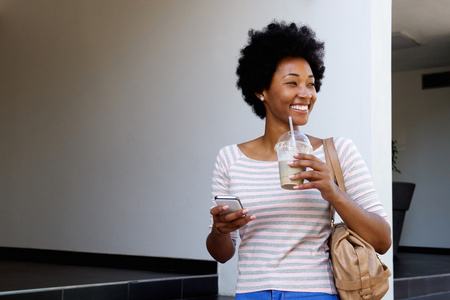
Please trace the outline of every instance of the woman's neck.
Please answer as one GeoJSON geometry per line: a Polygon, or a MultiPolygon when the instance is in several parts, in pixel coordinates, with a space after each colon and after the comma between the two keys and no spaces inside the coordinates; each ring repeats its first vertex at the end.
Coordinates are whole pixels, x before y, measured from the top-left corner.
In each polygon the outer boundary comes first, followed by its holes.
{"type": "Polygon", "coordinates": [[[266,120],[264,135],[262,136],[262,140],[263,138],[265,144],[272,149],[274,149],[275,145],[282,134],[283,134],[290,130],[290,128],[288,124],[282,123],[270,122],[266,120]]]}

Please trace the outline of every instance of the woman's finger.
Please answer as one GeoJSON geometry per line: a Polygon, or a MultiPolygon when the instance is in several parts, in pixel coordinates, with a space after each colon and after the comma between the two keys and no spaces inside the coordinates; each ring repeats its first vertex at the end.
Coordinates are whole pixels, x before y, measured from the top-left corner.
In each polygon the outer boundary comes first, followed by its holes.
{"type": "Polygon", "coordinates": [[[232,214],[236,214],[234,213],[231,214],[215,216],[214,219],[214,226],[222,233],[229,233],[238,229],[246,225],[250,221],[255,219],[255,215],[240,215],[238,214],[237,218],[233,218],[232,214]]]}
{"type": "Polygon", "coordinates": [[[327,165],[322,161],[316,157],[312,155],[302,154],[297,154],[293,157],[297,159],[292,161],[289,164],[289,166],[294,167],[300,167],[309,168],[320,171],[324,170],[328,170],[327,165]]]}

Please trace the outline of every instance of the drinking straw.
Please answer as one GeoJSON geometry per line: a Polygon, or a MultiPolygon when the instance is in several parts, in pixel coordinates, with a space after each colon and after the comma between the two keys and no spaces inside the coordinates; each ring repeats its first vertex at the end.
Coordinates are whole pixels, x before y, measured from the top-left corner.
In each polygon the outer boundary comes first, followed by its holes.
{"type": "Polygon", "coordinates": [[[291,138],[292,142],[296,143],[295,142],[295,139],[293,125],[292,118],[293,117],[289,116],[289,121],[291,134],[291,138]]]}

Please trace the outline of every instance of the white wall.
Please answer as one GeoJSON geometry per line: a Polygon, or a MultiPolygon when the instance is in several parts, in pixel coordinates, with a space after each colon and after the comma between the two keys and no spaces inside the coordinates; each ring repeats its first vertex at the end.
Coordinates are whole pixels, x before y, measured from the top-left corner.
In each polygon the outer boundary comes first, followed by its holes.
{"type": "Polygon", "coordinates": [[[448,168],[448,158],[450,133],[450,87],[422,90],[422,74],[450,72],[450,66],[441,68],[429,69],[393,73],[392,88],[393,92],[392,101],[393,138],[398,141],[398,157],[397,161],[401,174],[394,173],[393,180],[417,183],[409,211],[407,211],[400,241],[401,246],[441,248],[450,248],[450,240],[448,236],[450,204],[449,200],[450,190],[448,168]]]}
{"type": "MultiPolygon", "coordinates": [[[[386,178],[390,179],[390,144],[389,99],[390,69],[386,54],[374,59],[375,50],[389,53],[390,45],[385,39],[375,48],[380,36],[390,36],[390,1],[347,1],[331,6],[329,1],[289,0],[228,0],[218,1],[196,0],[127,1],[115,0],[83,0],[62,2],[58,0],[0,0],[0,192],[0,228],[10,228],[0,236],[0,246],[37,248],[202,259],[210,259],[204,246],[209,220],[210,178],[215,156],[221,146],[253,139],[263,133],[263,122],[253,115],[235,88],[235,68],[239,50],[245,44],[248,28],[261,28],[274,18],[308,23],[326,43],[326,72],[323,87],[310,122],[304,131],[320,137],[341,135],[353,138],[371,168],[375,165],[373,177],[387,210],[391,207],[390,184],[385,185],[386,178]],[[374,96],[379,88],[383,91],[381,99],[374,96]],[[379,110],[379,115],[373,113],[373,106],[379,110]],[[377,128],[379,120],[387,121],[377,128]]],[[[221,267],[221,293],[233,293],[234,261],[221,267]]],[[[391,267],[392,255],[388,254],[385,259],[391,267]]]]}

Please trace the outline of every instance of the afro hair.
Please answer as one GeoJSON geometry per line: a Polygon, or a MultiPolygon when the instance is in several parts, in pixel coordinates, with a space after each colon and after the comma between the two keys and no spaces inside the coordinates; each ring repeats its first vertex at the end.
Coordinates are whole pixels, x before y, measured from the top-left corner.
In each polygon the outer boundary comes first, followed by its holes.
{"type": "Polygon", "coordinates": [[[248,35],[249,35],[248,44],[240,51],[240,55],[236,72],[237,78],[237,86],[242,92],[243,98],[252,108],[254,113],[262,119],[266,117],[266,111],[262,102],[256,97],[255,93],[260,93],[265,89],[269,88],[272,78],[280,61],[285,58],[290,57],[300,57],[306,60],[309,64],[312,70],[315,80],[316,91],[319,92],[325,69],[323,60],[324,54],[324,43],[316,40],[314,32],[308,26],[298,26],[294,23],[287,24],[287,23],[275,21],[260,31],[249,30],[248,35]]]}

